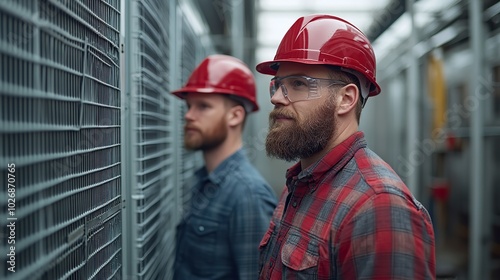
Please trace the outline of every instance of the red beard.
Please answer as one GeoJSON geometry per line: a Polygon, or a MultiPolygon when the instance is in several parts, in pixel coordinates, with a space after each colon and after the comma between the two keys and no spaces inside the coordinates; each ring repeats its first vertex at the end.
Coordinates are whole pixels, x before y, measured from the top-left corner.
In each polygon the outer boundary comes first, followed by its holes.
{"type": "Polygon", "coordinates": [[[324,149],[335,133],[336,126],[335,107],[331,101],[327,99],[327,103],[318,108],[315,112],[311,113],[308,118],[302,121],[297,118],[293,113],[286,111],[284,107],[275,109],[270,113],[269,120],[269,133],[266,139],[266,151],[268,156],[289,161],[295,161],[304,158],[308,158],[324,149]]]}

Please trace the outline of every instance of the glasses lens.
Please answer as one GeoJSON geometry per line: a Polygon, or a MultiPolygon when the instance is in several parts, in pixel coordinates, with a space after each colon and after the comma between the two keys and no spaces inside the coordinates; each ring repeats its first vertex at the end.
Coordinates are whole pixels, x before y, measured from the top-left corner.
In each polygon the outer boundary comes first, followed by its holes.
{"type": "Polygon", "coordinates": [[[271,99],[272,98],[276,92],[279,87],[280,82],[275,78],[271,79],[269,90],[270,94],[271,99]]]}
{"type": "Polygon", "coordinates": [[[284,97],[285,97],[291,102],[314,99],[321,97],[321,92],[318,87],[322,84],[329,86],[334,85],[345,85],[345,82],[328,79],[316,78],[305,76],[287,76],[283,77],[276,77],[271,79],[269,91],[271,99],[281,86],[282,92],[284,97]]]}
{"type": "Polygon", "coordinates": [[[310,99],[310,94],[311,90],[315,90],[317,93],[317,89],[313,80],[309,78],[300,76],[290,76],[282,79],[282,83],[286,88],[288,93],[289,101],[293,102],[310,99]]]}

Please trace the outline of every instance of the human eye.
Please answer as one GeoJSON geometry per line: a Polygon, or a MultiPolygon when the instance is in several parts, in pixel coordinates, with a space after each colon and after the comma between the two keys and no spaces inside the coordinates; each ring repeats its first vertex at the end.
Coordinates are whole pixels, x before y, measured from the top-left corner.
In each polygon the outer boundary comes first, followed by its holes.
{"type": "Polygon", "coordinates": [[[302,77],[289,77],[289,79],[288,84],[293,88],[297,90],[302,90],[307,89],[309,84],[307,80],[308,79],[306,79],[302,77]]]}
{"type": "Polygon", "coordinates": [[[273,88],[279,88],[281,85],[281,80],[279,78],[275,77],[276,78],[271,79],[270,83],[270,87],[273,88]]]}
{"type": "Polygon", "coordinates": [[[210,108],[211,107],[210,104],[204,102],[200,102],[198,105],[199,109],[201,110],[205,110],[210,108]]]}

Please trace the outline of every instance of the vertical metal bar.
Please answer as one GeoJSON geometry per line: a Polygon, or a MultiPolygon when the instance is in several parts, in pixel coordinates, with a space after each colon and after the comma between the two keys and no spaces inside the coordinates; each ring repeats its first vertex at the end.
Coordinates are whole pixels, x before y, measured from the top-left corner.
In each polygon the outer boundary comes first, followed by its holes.
{"type": "MultiPolygon", "coordinates": [[[[42,46],[41,37],[41,32],[38,24],[33,24],[33,39],[32,43],[33,49],[33,54],[37,57],[41,57],[41,49],[46,46],[42,46]]],[[[33,76],[33,88],[38,91],[44,91],[41,87],[41,68],[40,63],[38,60],[33,66],[33,72],[31,73],[33,76]]],[[[44,215],[43,211],[38,211],[37,217],[39,222],[35,225],[34,231],[40,232],[46,227],[45,222],[44,215]]],[[[43,253],[47,250],[45,242],[37,242],[36,258],[42,258],[43,253]]],[[[33,120],[34,124],[38,123],[40,119],[40,115],[44,110],[42,103],[43,102],[39,102],[36,109],[37,113],[33,120]]],[[[36,141],[36,147],[34,147],[34,153],[32,154],[40,155],[44,152],[47,152],[47,149],[40,149],[40,141],[36,141]]],[[[37,201],[42,201],[43,197],[41,192],[38,192],[37,197],[37,201]]],[[[42,142],[48,133],[47,132],[41,133],[40,138],[42,142]]],[[[39,23],[39,13],[36,12],[35,18],[39,23]]],[[[38,181],[42,181],[40,176],[34,176],[38,181]]],[[[37,10],[39,7],[37,4],[37,10]]],[[[40,171],[38,169],[38,175],[40,171]]]]}
{"type": "Polygon", "coordinates": [[[134,96],[132,87],[136,85],[135,80],[137,77],[133,75],[133,67],[137,67],[134,52],[138,50],[132,45],[135,41],[133,37],[137,35],[132,28],[138,28],[138,18],[136,12],[138,9],[136,1],[121,0],[121,7],[120,20],[123,27],[121,31],[120,38],[123,43],[120,55],[121,64],[120,71],[121,78],[120,81],[122,90],[121,95],[122,116],[121,139],[126,139],[121,144],[121,151],[122,159],[121,163],[122,201],[124,208],[122,212],[122,261],[123,265],[122,276],[123,279],[137,279],[137,248],[136,244],[137,230],[136,226],[137,220],[137,215],[135,215],[135,205],[132,200],[132,195],[136,185],[135,162],[136,158],[132,151],[135,143],[135,137],[134,130],[136,127],[135,106],[133,104],[136,100],[134,96]]]}
{"type": "Polygon", "coordinates": [[[232,53],[233,56],[245,61],[244,54],[245,54],[244,49],[245,32],[244,25],[245,19],[244,6],[245,0],[240,0],[238,1],[227,1],[227,5],[231,5],[231,31],[232,53]]]}
{"type": "MultiPolygon", "coordinates": [[[[172,131],[170,141],[172,141],[174,163],[172,167],[173,169],[173,177],[174,187],[173,192],[175,196],[176,211],[173,216],[173,222],[176,226],[180,220],[180,216],[175,214],[181,213],[178,211],[182,206],[182,187],[181,183],[182,161],[182,147],[180,141],[180,137],[177,137],[177,132],[179,132],[181,128],[181,120],[177,119],[180,114],[180,110],[178,104],[179,101],[171,95],[169,97],[171,100],[170,105],[172,131]]],[[[183,26],[177,26],[179,20],[176,1],[170,1],[169,11],[170,15],[170,38],[174,38],[171,41],[169,56],[169,62],[170,89],[173,90],[180,87],[180,65],[178,60],[179,54],[179,44],[181,40],[179,31],[183,26]]]]}
{"type": "Polygon", "coordinates": [[[469,279],[485,279],[489,278],[488,266],[486,263],[489,259],[488,250],[486,246],[488,243],[487,234],[484,230],[483,205],[485,198],[483,173],[484,169],[484,147],[483,108],[482,100],[480,95],[484,89],[480,81],[484,75],[484,59],[483,54],[485,50],[484,45],[484,33],[482,15],[483,0],[476,0],[474,1],[469,1],[469,30],[471,47],[473,52],[471,78],[469,86],[469,99],[476,104],[476,108],[471,108],[471,128],[470,132],[471,142],[471,165],[470,188],[470,214],[469,269],[469,279]]]}
{"type": "Polygon", "coordinates": [[[410,45],[409,66],[407,70],[407,89],[408,93],[407,104],[407,111],[408,113],[406,133],[407,139],[407,152],[408,162],[410,163],[407,181],[408,186],[416,198],[420,200],[420,193],[418,181],[418,168],[421,163],[419,157],[424,156],[417,153],[419,152],[417,145],[419,138],[418,132],[419,128],[419,119],[418,110],[420,105],[419,88],[420,75],[419,74],[419,58],[415,51],[415,47],[418,42],[418,31],[415,24],[415,13],[414,4],[415,0],[406,0],[407,11],[408,11],[411,21],[410,45]]]}
{"type": "MultiPolygon", "coordinates": [[[[79,124],[78,129],[81,129],[83,125],[84,107],[84,99],[85,93],[84,95],[85,87],[85,81],[87,73],[87,68],[88,42],[88,38],[85,39],[84,48],[83,62],[82,75],[82,79],[80,87],[80,105],[79,124]]],[[[66,84],[69,81],[65,81],[66,84]]],[[[65,94],[69,94],[71,93],[67,93],[65,94]]]]}

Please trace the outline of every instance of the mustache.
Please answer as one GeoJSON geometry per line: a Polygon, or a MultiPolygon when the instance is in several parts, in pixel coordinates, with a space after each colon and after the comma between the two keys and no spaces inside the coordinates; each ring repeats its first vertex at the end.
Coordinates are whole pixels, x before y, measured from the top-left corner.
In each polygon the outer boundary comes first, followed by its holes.
{"type": "Polygon", "coordinates": [[[295,117],[292,113],[288,112],[284,109],[274,109],[274,110],[270,112],[269,117],[270,120],[274,120],[278,118],[282,118],[295,119],[295,117]]]}

